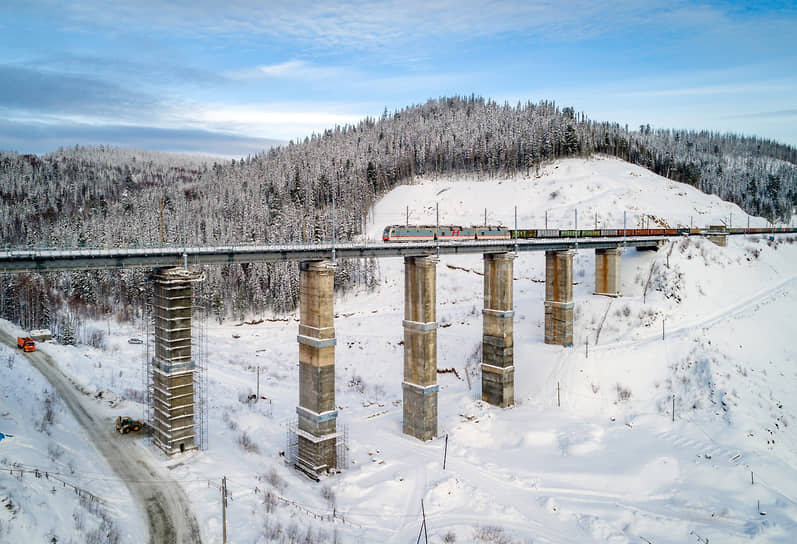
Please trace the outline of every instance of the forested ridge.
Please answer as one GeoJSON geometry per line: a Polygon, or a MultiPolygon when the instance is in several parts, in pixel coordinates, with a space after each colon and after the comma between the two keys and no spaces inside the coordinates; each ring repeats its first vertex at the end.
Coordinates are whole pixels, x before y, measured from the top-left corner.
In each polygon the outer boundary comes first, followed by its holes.
{"type": "MultiPolygon", "coordinates": [[[[597,122],[550,102],[507,105],[472,96],[443,98],[334,129],[240,160],[212,163],[196,158],[103,147],[74,147],[39,157],[0,151],[0,245],[92,246],[97,247],[126,245],[260,243],[330,239],[333,196],[336,208],[336,234],[342,240],[360,234],[369,208],[381,194],[418,176],[462,174],[490,177],[534,174],[543,163],[557,158],[601,153],[613,155],[739,204],[747,212],[774,220],[787,217],[797,202],[797,148],[758,138],[708,132],[661,130],[643,126],[634,131],[615,123],[597,122]]],[[[112,311],[126,319],[146,296],[148,270],[4,276],[0,295],[1,314],[28,327],[51,325],[67,307],[75,314],[103,315],[112,311]]],[[[298,272],[292,264],[255,264],[207,268],[203,305],[219,319],[293,309],[297,300],[298,272]]],[[[335,280],[340,289],[375,281],[376,262],[341,261],[335,280]]]]}

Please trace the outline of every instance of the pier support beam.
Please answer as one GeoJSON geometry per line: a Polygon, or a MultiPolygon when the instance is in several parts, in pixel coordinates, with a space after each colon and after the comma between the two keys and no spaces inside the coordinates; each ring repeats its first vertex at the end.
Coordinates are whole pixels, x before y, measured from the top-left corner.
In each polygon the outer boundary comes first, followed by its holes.
{"type": "Polygon", "coordinates": [[[620,296],[620,273],[621,251],[620,247],[611,249],[595,249],[595,290],[594,294],[616,297],[620,296]]]}
{"type": "Polygon", "coordinates": [[[482,371],[482,401],[505,408],[514,404],[513,324],[513,262],[515,255],[511,253],[484,254],[484,301],[483,318],[482,371]]]}
{"type": "Polygon", "coordinates": [[[404,380],[402,384],[403,394],[403,432],[423,441],[433,439],[437,434],[437,398],[438,394],[437,369],[436,274],[437,257],[405,257],[405,317],[403,322],[404,334],[404,380]]]}
{"type": "Polygon", "coordinates": [[[202,280],[202,275],[179,267],[156,269],[154,273],[154,290],[153,307],[155,327],[155,353],[152,362],[152,413],[153,443],[169,455],[196,448],[194,408],[194,379],[195,365],[191,351],[192,283],[202,280]]]}
{"type": "Polygon", "coordinates": [[[335,264],[330,261],[305,261],[300,263],[300,321],[297,339],[299,346],[299,370],[298,443],[297,468],[314,475],[337,468],[337,440],[335,394],[335,339],[333,304],[333,293],[335,264]]]}
{"type": "Polygon", "coordinates": [[[545,313],[545,343],[567,346],[571,346],[573,341],[573,307],[572,283],[573,275],[572,269],[574,250],[564,250],[562,251],[546,251],[546,280],[545,313]]]}

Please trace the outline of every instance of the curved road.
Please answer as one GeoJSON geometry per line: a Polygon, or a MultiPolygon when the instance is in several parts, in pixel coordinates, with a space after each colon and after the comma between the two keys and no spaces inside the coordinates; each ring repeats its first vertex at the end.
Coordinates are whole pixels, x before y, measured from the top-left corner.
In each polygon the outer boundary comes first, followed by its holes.
{"type": "MultiPolygon", "coordinates": [[[[46,378],[62,399],[93,444],[118,476],[127,486],[141,513],[146,516],[146,524],[149,528],[149,542],[156,544],[190,544],[201,543],[201,533],[189,501],[181,486],[151,462],[146,454],[126,440],[122,442],[107,417],[101,414],[91,400],[76,390],[71,379],[62,372],[50,356],[40,351],[26,353],[24,358],[46,378]]],[[[0,329],[0,341],[16,350],[16,339],[0,329]]]]}

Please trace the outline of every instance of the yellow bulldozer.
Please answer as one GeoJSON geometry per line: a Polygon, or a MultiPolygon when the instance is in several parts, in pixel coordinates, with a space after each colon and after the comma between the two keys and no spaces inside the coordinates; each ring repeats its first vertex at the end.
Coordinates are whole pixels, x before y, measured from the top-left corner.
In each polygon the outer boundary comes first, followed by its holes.
{"type": "Polygon", "coordinates": [[[119,416],[116,420],[116,430],[121,434],[126,434],[132,431],[136,432],[140,430],[144,427],[144,422],[140,420],[135,420],[128,416],[119,416]]]}

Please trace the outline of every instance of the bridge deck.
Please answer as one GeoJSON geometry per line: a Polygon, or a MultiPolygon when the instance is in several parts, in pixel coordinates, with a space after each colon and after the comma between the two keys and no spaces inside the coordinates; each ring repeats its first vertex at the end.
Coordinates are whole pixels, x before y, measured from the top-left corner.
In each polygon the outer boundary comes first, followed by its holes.
{"type": "Polygon", "coordinates": [[[182,265],[185,259],[191,265],[297,261],[331,259],[334,250],[337,259],[373,257],[378,258],[386,257],[460,254],[560,250],[580,248],[585,249],[627,247],[655,247],[664,241],[678,236],[642,236],[638,237],[560,238],[521,240],[483,240],[444,242],[412,242],[404,243],[360,242],[305,244],[202,246],[146,248],[70,249],[0,249],[0,273],[37,272],[72,270],[137,268],[182,265]]]}

